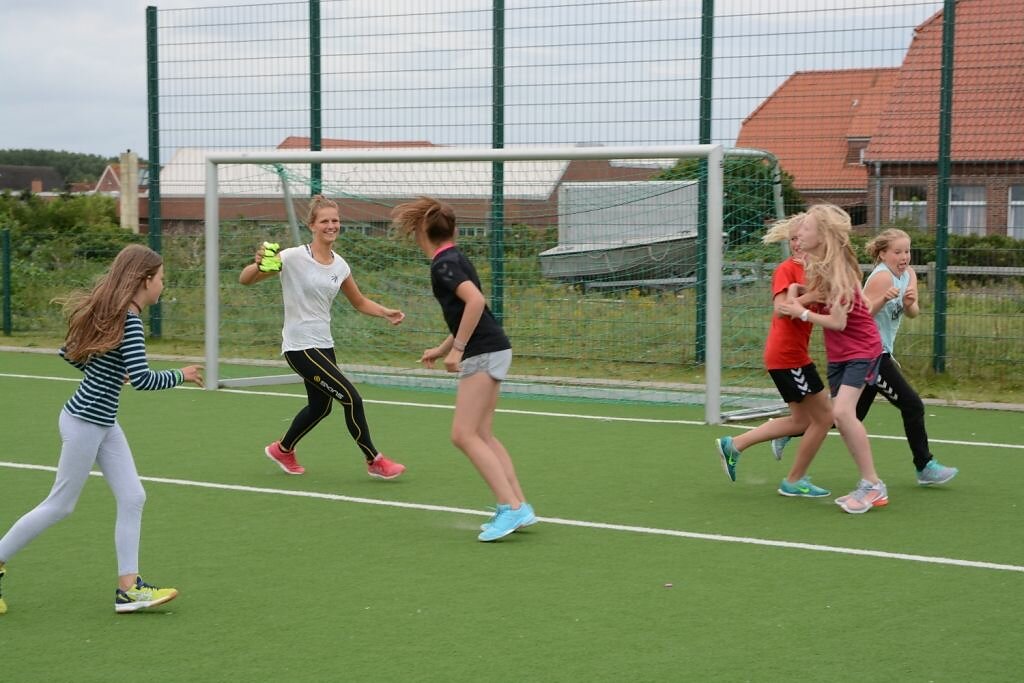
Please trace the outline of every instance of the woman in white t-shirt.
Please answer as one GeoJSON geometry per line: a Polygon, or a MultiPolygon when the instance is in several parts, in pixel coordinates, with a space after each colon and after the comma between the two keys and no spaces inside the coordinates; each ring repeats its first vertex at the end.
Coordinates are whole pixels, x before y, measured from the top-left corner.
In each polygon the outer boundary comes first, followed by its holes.
{"type": "Polygon", "coordinates": [[[294,449],[298,441],[330,413],[335,399],[342,405],[348,430],[365,457],[369,476],[380,479],[396,479],[406,468],[378,452],[371,439],[361,397],[354,386],[343,374],[337,364],[331,330],[331,306],[339,291],[343,293],[354,309],[367,315],[385,318],[394,326],[404,319],[403,311],[382,306],[361,293],[346,261],[332,250],[341,228],[337,202],[316,195],[311,201],[307,223],[312,235],[310,243],[276,252],[260,246],[253,261],[243,269],[239,278],[241,284],[250,285],[280,274],[285,314],[282,336],[282,352],[290,367],[304,379],[309,403],[297,414],[285,435],[265,448],[265,454],[289,474],[303,474],[304,468],[297,462],[294,449]]]}

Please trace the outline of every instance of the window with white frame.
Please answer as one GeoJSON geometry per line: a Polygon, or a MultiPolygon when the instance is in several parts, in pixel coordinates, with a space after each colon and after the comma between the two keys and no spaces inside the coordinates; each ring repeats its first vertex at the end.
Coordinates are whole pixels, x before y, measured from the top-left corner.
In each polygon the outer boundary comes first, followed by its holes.
{"type": "Polygon", "coordinates": [[[915,185],[901,185],[891,187],[890,214],[890,221],[897,221],[907,220],[912,227],[927,228],[927,187],[915,185]]]}
{"type": "Polygon", "coordinates": [[[948,224],[950,233],[968,235],[986,235],[986,190],[985,186],[961,185],[950,186],[950,196],[948,224]]]}
{"type": "Polygon", "coordinates": [[[1009,189],[1008,226],[1007,235],[1017,239],[1024,239],[1024,185],[1011,185],[1009,189]]]}

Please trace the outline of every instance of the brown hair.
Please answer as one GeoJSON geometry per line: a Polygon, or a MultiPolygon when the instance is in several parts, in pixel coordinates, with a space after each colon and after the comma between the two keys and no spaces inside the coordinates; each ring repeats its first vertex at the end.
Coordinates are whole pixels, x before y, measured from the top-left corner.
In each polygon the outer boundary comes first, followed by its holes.
{"type": "Polygon", "coordinates": [[[307,218],[307,225],[312,225],[315,221],[320,210],[327,208],[333,208],[340,211],[337,202],[318,194],[313,196],[310,201],[307,218]]]}
{"type": "Polygon", "coordinates": [[[413,201],[405,203],[395,207],[392,212],[393,224],[401,235],[410,235],[421,230],[433,244],[452,238],[455,232],[456,222],[454,211],[449,205],[430,197],[422,196],[413,201]]]}
{"type": "Polygon", "coordinates": [[[142,245],[132,244],[121,250],[114,260],[108,272],[101,277],[90,291],[78,291],[58,300],[68,318],[68,330],[65,340],[65,357],[76,362],[85,362],[116,347],[123,338],[125,316],[134,296],[143,282],[156,275],[163,263],[162,257],[154,251],[142,245]]]}
{"type": "Polygon", "coordinates": [[[865,249],[869,256],[877,263],[881,258],[881,253],[889,249],[892,243],[899,239],[905,239],[910,240],[909,234],[902,230],[894,228],[883,230],[865,245],[865,249]]]}

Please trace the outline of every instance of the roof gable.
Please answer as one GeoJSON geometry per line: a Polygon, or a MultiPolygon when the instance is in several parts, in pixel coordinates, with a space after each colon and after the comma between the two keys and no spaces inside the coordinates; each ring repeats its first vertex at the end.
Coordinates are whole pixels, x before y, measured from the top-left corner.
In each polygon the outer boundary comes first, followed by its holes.
{"type": "Polygon", "coordinates": [[[849,140],[870,137],[896,80],[897,68],[875,68],[803,72],[793,74],[743,122],[737,141],[737,147],[764,149],[775,155],[784,170],[793,175],[797,189],[864,189],[867,175],[864,165],[846,163],[849,140]]]}
{"type": "MultiPolygon", "coordinates": [[[[953,88],[952,159],[956,161],[991,161],[1024,159],[1024,66],[1024,17],[1020,0],[960,0],[956,3],[953,88]]],[[[865,154],[866,160],[893,161],[936,161],[938,153],[942,31],[943,24],[941,11],[918,27],[903,63],[891,97],[865,154]]]]}

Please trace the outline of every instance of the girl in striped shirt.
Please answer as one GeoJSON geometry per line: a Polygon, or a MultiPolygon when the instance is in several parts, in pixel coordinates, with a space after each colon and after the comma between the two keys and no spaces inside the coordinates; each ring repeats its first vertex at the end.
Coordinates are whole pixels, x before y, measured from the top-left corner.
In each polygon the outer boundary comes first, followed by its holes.
{"type": "MultiPolygon", "coordinates": [[[[120,392],[126,382],[138,390],[168,389],[189,381],[202,387],[201,367],[191,365],[177,370],[151,371],[146,360],[144,330],[140,314],[143,308],[158,301],[164,286],[162,256],[141,245],[128,245],[117,255],[110,269],[90,291],[72,294],[63,302],[70,321],[65,343],[58,353],[85,375],[75,393],[65,404],[59,418],[62,447],[54,484],[47,498],[17,521],[0,541],[0,580],[5,574],[5,563],[37,536],[73,511],[94,463],[99,467],[116,500],[115,542],[119,571],[114,610],[119,613],[132,612],[168,602],[178,594],[174,588],[159,588],[144,582],[139,576],[138,559],[142,511],[146,497],[126,438],[117,420],[120,392]]],[[[6,605],[0,595],[0,613],[6,612],[6,605]]]]}

